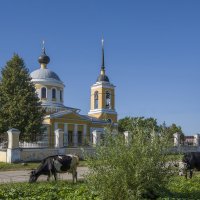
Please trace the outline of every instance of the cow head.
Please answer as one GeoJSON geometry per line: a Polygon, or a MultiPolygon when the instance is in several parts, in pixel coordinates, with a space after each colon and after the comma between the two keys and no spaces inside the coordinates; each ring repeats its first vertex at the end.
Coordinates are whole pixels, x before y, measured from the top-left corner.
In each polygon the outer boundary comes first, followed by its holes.
{"type": "Polygon", "coordinates": [[[38,177],[36,174],[36,171],[34,170],[32,171],[31,171],[29,179],[29,183],[31,183],[36,182],[36,181],[38,177]]]}

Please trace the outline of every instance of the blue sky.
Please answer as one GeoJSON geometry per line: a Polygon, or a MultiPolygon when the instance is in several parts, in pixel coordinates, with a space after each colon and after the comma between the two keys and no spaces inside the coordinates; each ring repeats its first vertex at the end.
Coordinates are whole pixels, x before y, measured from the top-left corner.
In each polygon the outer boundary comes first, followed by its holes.
{"type": "Polygon", "coordinates": [[[200,16],[200,1],[170,0],[137,0],[100,0],[70,0],[48,1],[36,0],[32,1],[22,0],[17,1],[1,0],[0,5],[0,66],[3,67],[8,60],[12,57],[13,53],[17,53],[23,58],[30,72],[40,67],[37,59],[41,52],[42,40],[45,40],[46,51],[52,60],[48,67],[59,75],[65,85],[65,105],[80,108],[85,115],[89,110],[90,102],[90,86],[95,82],[100,70],[101,58],[101,38],[103,33],[105,41],[105,58],[106,72],[112,83],[116,85],[116,109],[120,118],[127,116],[134,116],[155,117],[160,124],[165,121],[167,125],[174,123],[181,126],[185,134],[189,135],[200,132],[200,16]]]}

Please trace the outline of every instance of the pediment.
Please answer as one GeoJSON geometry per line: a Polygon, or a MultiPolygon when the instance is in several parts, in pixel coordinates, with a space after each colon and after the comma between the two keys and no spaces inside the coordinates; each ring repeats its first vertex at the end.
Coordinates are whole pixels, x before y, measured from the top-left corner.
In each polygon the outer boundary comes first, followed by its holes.
{"type": "Polygon", "coordinates": [[[65,119],[70,119],[79,120],[90,121],[89,118],[85,117],[86,116],[80,115],[80,114],[73,111],[61,111],[47,116],[45,117],[52,119],[56,119],[60,118],[65,119]]]}

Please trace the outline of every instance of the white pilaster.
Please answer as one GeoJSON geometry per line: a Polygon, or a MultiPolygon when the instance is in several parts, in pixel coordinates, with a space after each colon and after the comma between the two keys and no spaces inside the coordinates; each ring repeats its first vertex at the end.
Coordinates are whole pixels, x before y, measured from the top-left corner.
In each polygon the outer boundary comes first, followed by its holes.
{"type": "Polygon", "coordinates": [[[173,134],[174,138],[174,146],[179,146],[180,144],[180,133],[176,132],[178,133],[175,133],[173,134]]]}
{"type": "Polygon", "coordinates": [[[77,147],[78,140],[77,133],[78,129],[78,125],[76,124],[74,124],[74,130],[73,135],[74,147],[77,147]]]}
{"type": "Polygon", "coordinates": [[[59,103],[60,103],[60,89],[57,90],[56,88],[56,102],[59,103]]]}
{"type": "Polygon", "coordinates": [[[66,122],[64,125],[64,146],[68,146],[68,125],[66,122]]]}
{"type": "Polygon", "coordinates": [[[47,101],[52,101],[52,93],[51,89],[47,89],[47,101]]]}

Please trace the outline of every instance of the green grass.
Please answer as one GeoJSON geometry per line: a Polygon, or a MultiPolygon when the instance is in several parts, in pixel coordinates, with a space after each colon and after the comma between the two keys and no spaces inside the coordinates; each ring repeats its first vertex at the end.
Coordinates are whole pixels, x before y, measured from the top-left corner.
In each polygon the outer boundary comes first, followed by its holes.
{"type": "Polygon", "coordinates": [[[163,194],[163,198],[159,198],[162,199],[167,199],[165,200],[171,199],[177,200],[178,199],[184,200],[183,199],[187,200],[192,199],[200,200],[200,174],[196,172],[193,178],[191,179],[187,179],[186,181],[185,177],[181,176],[176,176],[172,178],[167,186],[166,190],[167,194],[163,194]]]}
{"type": "MultiPolygon", "coordinates": [[[[10,171],[25,170],[29,170],[37,168],[40,163],[41,162],[31,162],[23,164],[24,163],[6,163],[0,162],[0,171],[10,171]]],[[[87,166],[87,161],[80,161],[79,166],[80,167],[87,166]]]]}
{"type": "Polygon", "coordinates": [[[60,199],[67,200],[98,200],[99,198],[93,193],[91,193],[83,182],[79,182],[78,184],[74,184],[64,181],[56,181],[58,182],[52,181],[54,182],[40,182],[32,184],[26,183],[17,183],[5,184],[1,185],[0,190],[0,199],[4,200],[8,199],[10,200],[14,199],[23,200],[62,200],[60,199]]]}
{"type": "MultiPolygon", "coordinates": [[[[14,199],[25,200],[57,200],[61,199],[66,200],[100,200],[100,199],[95,192],[90,191],[85,183],[80,181],[76,184],[72,184],[71,182],[63,181],[56,181],[48,182],[42,181],[44,182],[37,182],[33,184],[25,183],[8,183],[0,185],[0,200],[10,200],[14,199]]],[[[193,200],[200,200],[200,174],[196,173],[195,174],[194,178],[186,180],[184,177],[176,176],[170,179],[170,181],[166,189],[163,189],[163,195],[158,199],[163,200],[193,200]]]]}

